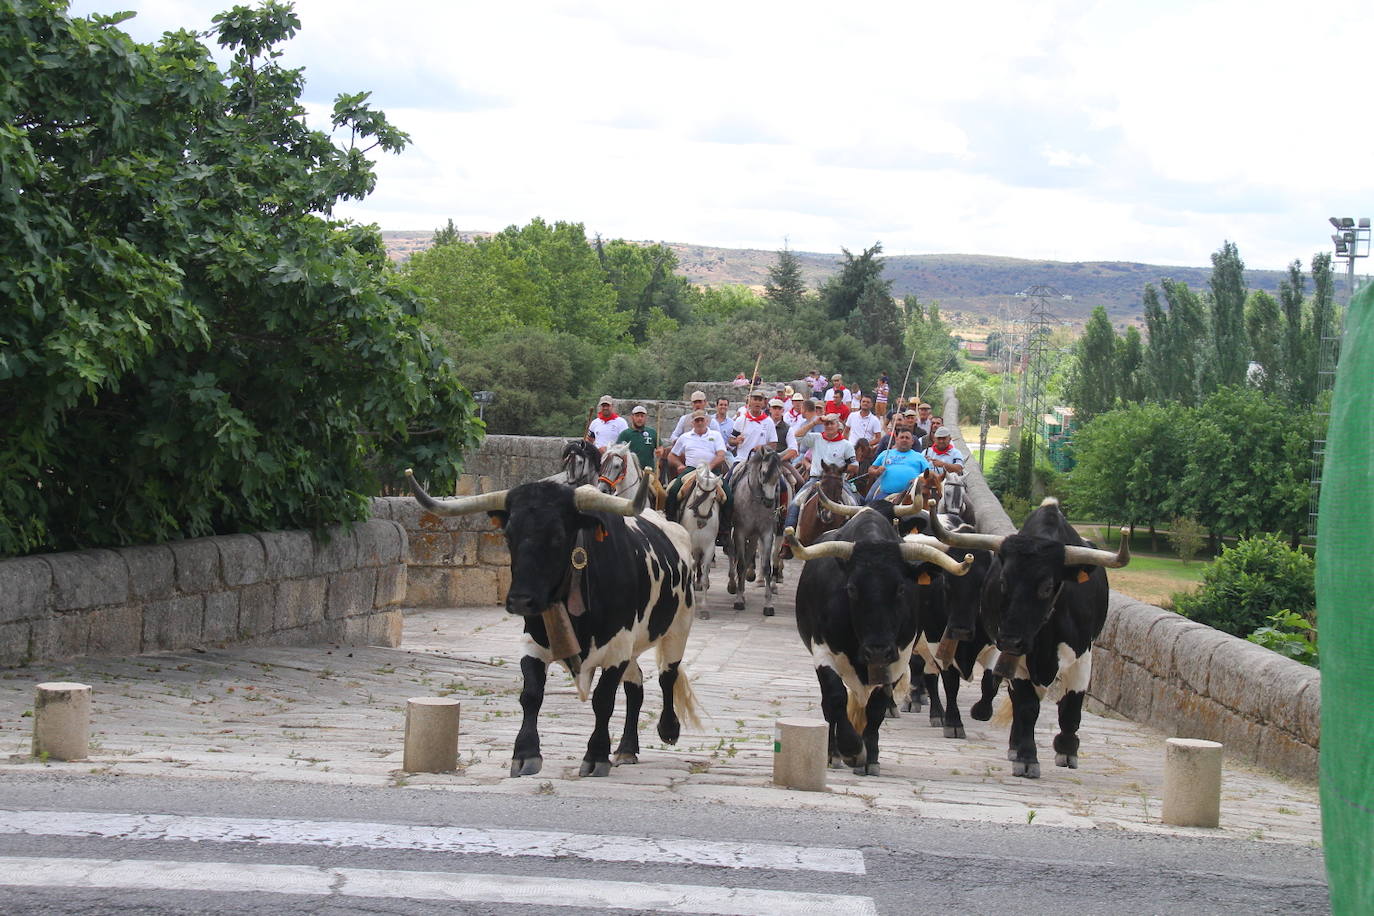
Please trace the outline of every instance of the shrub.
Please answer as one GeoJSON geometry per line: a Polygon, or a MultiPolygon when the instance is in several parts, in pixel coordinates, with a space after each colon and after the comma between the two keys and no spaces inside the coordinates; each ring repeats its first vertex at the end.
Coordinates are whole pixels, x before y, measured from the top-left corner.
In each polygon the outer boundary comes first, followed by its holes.
{"type": "Polygon", "coordinates": [[[1178,613],[1233,635],[1245,637],[1261,627],[1279,611],[1291,611],[1315,623],[1316,608],[1314,579],[1315,563],[1307,554],[1289,547],[1274,534],[1240,540],[1234,547],[1226,549],[1204,573],[1202,587],[1194,594],[1173,596],[1174,608],[1178,613]]]}
{"type": "Polygon", "coordinates": [[[1198,555],[1206,538],[1206,531],[1196,520],[1185,516],[1178,516],[1170,521],[1170,539],[1175,551],[1184,565],[1188,563],[1198,555]]]}
{"type": "Polygon", "coordinates": [[[1318,667],[1317,631],[1305,617],[1287,610],[1282,610],[1268,618],[1269,624],[1256,630],[1246,638],[1252,642],[1312,667],[1318,667]]]}

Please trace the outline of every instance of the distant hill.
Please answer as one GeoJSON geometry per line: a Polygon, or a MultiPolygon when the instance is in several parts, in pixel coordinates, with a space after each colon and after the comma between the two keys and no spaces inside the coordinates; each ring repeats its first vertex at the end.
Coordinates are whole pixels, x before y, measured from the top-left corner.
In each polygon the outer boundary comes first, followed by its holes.
{"type": "MultiPolygon", "coordinates": [[[[1114,323],[1139,322],[1142,315],[1141,294],[1146,283],[1158,285],[1161,278],[1179,280],[1200,291],[1207,289],[1211,268],[1153,265],[1135,262],[1056,262],[981,255],[937,254],[884,256],[885,278],[892,280],[892,290],[898,297],[914,294],[924,301],[939,301],[943,313],[951,317],[1000,319],[1006,307],[1014,317],[1026,310],[1025,301],[1015,295],[1034,286],[1052,287],[1063,297],[1050,302],[1050,315],[1061,321],[1082,325],[1096,305],[1103,305],[1114,323]]],[[[776,250],[736,249],[677,243],[664,243],[678,255],[681,274],[695,284],[706,286],[745,285],[762,290],[770,267],[776,262],[776,250]]],[[[797,251],[805,280],[813,289],[835,272],[841,255],[797,251]]],[[[386,232],[382,234],[392,257],[399,260],[428,246],[430,232],[386,232]]],[[[1284,271],[1246,270],[1247,286],[1277,294],[1284,271]]],[[[464,237],[486,236],[490,232],[463,232],[464,237]]]]}

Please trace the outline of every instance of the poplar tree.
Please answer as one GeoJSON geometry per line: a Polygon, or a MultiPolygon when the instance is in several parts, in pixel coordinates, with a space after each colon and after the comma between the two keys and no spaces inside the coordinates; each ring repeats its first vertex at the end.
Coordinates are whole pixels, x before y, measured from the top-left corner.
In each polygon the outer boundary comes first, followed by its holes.
{"type": "Polygon", "coordinates": [[[1117,339],[1104,307],[1100,305],[1094,308],[1083,335],[1075,345],[1075,361],[1068,388],[1067,395],[1081,420],[1086,421],[1113,408],[1119,389],[1118,363],[1116,358],[1117,339]]]}
{"type": "Polygon", "coordinates": [[[1224,386],[1240,384],[1245,381],[1248,364],[1248,352],[1244,315],[1245,303],[1244,266],[1235,243],[1226,240],[1220,250],[1212,254],[1213,271],[1210,280],[1210,312],[1213,350],[1216,359],[1210,368],[1214,367],[1217,384],[1224,386]]]}

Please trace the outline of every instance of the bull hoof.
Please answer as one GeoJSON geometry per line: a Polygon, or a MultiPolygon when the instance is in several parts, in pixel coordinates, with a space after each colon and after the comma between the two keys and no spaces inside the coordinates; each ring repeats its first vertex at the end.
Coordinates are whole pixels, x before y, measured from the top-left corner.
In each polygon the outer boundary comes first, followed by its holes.
{"type": "Polygon", "coordinates": [[[696,618],[703,620],[707,620],[711,618],[710,611],[703,607],[697,611],[696,618]]]}
{"type": "Polygon", "coordinates": [[[733,604],[733,609],[738,611],[740,610],[744,610],[745,604],[742,599],[737,599],[733,604]]]}
{"type": "Polygon", "coordinates": [[[774,616],[774,608],[771,606],[765,606],[763,609],[763,616],[768,617],[774,616]]]}
{"type": "Polygon", "coordinates": [[[880,776],[880,765],[876,762],[859,766],[855,766],[851,769],[855,775],[866,776],[880,776]]]}
{"type": "Polygon", "coordinates": [[[920,706],[914,702],[912,698],[909,696],[901,703],[901,712],[914,712],[919,711],[920,706]]]}
{"type": "Polygon", "coordinates": [[[846,765],[844,759],[838,755],[831,755],[829,759],[829,768],[837,770],[844,769],[846,765]]]}
{"type": "Polygon", "coordinates": [[[945,725],[943,731],[944,738],[950,738],[965,739],[966,735],[964,727],[959,725],[945,725]]]}
{"type": "Polygon", "coordinates": [[[612,761],[612,766],[631,765],[636,765],[638,762],[637,754],[627,753],[617,753],[612,761]]]}
{"type": "Polygon", "coordinates": [[[584,760],[579,769],[579,775],[583,777],[605,777],[609,776],[611,769],[611,764],[609,760],[596,762],[584,760]]]}
{"type": "Polygon", "coordinates": [[[1078,759],[1077,755],[1061,754],[1056,754],[1055,761],[1056,765],[1062,767],[1067,767],[1071,769],[1078,769],[1078,759]]]}
{"type": "Polygon", "coordinates": [[[538,774],[542,768],[542,757],[538,756],[526,758],[513,758],[511,763],[510,772],[510,777],[518,777],[538,774]]]}
{"type": "Polygon", "coordinates": [[[732,595],[736,593],[737,589],[735,580],[732,577],[727,583],[727,592],[732,595]]]}
{"type": "Polygon", "coordinates": [[[929,718],[929,724],[932,728],[944,726],[944,719],[943,715],[938,715],[932,714],[929,718]]]}
{"type": "Polygon", "coordinates": [[[885,717],[889,719],[897,719],[901,718],[901,713],[895,703],[889,703],[889,704],[885,712],[885,717]]]}
{"type": "Polygon", "coordinates": [[[1009,748],[1006,753],[1006,757],[1008,761],[1015,762],[1019,759],[1018,758],[1017,751],[1013,748],[1009,748]]]}
{"type": "Polygon", "coordinates": [[[991,718],[992,712],[991,703],[981,700],[974,703],[970,710],[970,716],[974,719],[980,721],[987,721],[991,718]]]}
{"type": "Polygon", "coordinates": [[[752,582],[756,581],[757,576],[756,569],[751,567],[747,569],[745,577],[748,582],[752,582]]]}
{"type": "Polygon", "coordinates": [[[1038,762],[1029,762],[1017,760],[1012,762],[1012,775],[1016,777],[1021,777],[1031,779],[1038,779],[1041,775],[1040,766],[1038,762]]]}
{"type": "Polygon", "coordinates": [[[657,728],[657,732],[661,740],[668,745],[675,745],[680,737],[680,724],[675,715],[670,718],[667,717],[661,718],[657,728]]]}

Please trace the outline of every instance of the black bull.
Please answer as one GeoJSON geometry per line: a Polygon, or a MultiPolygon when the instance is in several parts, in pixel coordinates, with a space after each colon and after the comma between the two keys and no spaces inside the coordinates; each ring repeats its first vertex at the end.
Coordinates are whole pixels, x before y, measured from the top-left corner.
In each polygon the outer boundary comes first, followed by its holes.
{"type": "Polygon", "coordinates": [[[510,550],[512,574],[505,609],[523,619],[525,633],[520,701],[523,717],[511,763],[511,776],[533,775],[543,768],[537,722],[543,699],[548,666],[555,659],[546,620],[559,620],[567,607],[577,641],[576,655],[567,659],[581,698],[587,698],[595,668],[603,669],[591,698],[596,721],[581,767],[581,775],[606,776],[611,767],[609,726],[618,686],[623,683],[626,700],[625,728],[616,753],[616,764],[638,762],[638,720],[643,698],[642,674],[636,658],[650,647],[655,647],[664,706],[657,729],[665,744],[675,744],[680,734],[679,715],[694,726],[697,722],[694,694],[680,665],[693,618],[689,541],[685,530],[644,508],[645,487],[634,501],[602,493],[589,486],[576,488],[546,481],[523,484],[507,491],[443,501],[432,500],[411,478],[417,499],[427,510],[446,516],[486,511],[502,527],[510,550]]]}
{"type": "Polygon", "coordinates": [[[991,676],[985,675],[985,701],[989,684],[995,689],[997,676],[1011,679],[1012,717],[1008,754],[1014,775],[1038,779],[1040,772],[1034,733],[1042,697],[1057,694],[1059,730],[1053,741],[1056,765],[1077,768],[1080,742],[1078,736],[1083,703],[1091,674],[1091,645],[1105,624],[1108,601],[1108,581],[1103,567],[1121,568],[1129,562],[1129,543],[1124,532],[1118,552],[1095,549],[1068,524],[1056,500],[1048,498],[1030,516],[1017,534],[1005,536],[951,533],[934,516],[931,527],[939,538],[955,547],[994,550],[1000,562],[1000,575],[988,575],[981,600],[981,624],[997,651],[995,660],[987,653],[991,676]]]}
{"type": "Polygon", "coordinates": [[[807,561],[797,587],[796,615],[799,634],[813,657],[820,688],[823,714],[829,726],[831,765],[841,758],[859,774],[876,775],[879,771],[878,731],[892,698],[892,688],[906,678],[912,650],[919,633],[919,580],[941,569],[959,575],[968,569],[930,545],[903,543],[887,517],[865,508],[810,547],[799,544],[792,529],[785,534],[795,557],[807,561]]]}

